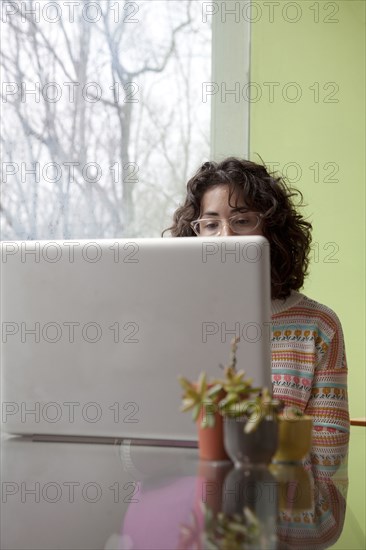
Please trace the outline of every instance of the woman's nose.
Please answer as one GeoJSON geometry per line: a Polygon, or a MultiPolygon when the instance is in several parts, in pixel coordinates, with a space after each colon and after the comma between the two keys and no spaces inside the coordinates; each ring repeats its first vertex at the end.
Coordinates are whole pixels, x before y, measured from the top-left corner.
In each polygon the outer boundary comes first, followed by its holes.
{"type": "Polygon", "coordinates": [[[221,236],[227,237],[228,236],[234,236],[235,234],[230,227],[229,223],[224,221],[223,220],[222,225],[221,236]]]}

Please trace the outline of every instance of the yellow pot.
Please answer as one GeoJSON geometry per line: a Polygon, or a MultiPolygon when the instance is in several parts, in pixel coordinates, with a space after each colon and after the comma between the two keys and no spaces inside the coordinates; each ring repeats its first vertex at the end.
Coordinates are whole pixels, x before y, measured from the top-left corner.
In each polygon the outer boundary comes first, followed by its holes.
{"type": "Polygon", "coordinates": [[[273,462],[298,462],[310,452],[312,444],[312,417],[308,416],[304,416],[300,417],[292,418],[281,417],[278,419],[279,425],[279,429],[278,448],[273,458],[273,462]]]}

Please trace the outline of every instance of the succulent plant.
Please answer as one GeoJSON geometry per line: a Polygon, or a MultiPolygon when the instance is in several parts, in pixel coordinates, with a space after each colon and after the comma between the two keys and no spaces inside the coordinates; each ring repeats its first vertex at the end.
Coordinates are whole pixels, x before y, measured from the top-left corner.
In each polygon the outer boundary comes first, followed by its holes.
{"type": "Polygon", "coordinates": [[[223,387],[219,384],[208,383],[206,377],[206,373],[201,373],[197,383],[193,383],[183,377],[179,377],[179,381],[184,391],[181,410],[183,412],[190,410],[192,410],[192,417],[194,421],[198,420],[201,410],[204,409],[205,414],[202,415],[201,427],[213,427],[215,423],[215,416],[213,413],[217,408],[217,397],[223,387]]]}
{"type": "Polygon", "coordinates": [[[306,415],[297,407],[295,406],[287,406],[286,408],[285,406],[281,412],[281,417],[292,420],[295,420],[306,415]]]}
{"type": "Polygon", "coordinates": [[[273,418],[274,413],[280,410],[281,406],[281,401],[272,398],[268,388],[253,387],[252,383],[252,379],[245,379],[245,371],[236,371],[236,354],[239,338],[234,338],[231,343],[231,351],[230,362],[228,366],[224,368],[225,375],[225,379],[218,381],[225,391],[226,395],[219,403],[219,410],[224,416],[233,417],[238,417],[247,416],[248,419],[244,428],[245,433],[249,433],[253,432],[264,418],[273,418]]]}
{"type": "Polygon", "coordinates": [[[248,417],[247,423],[245,424],[244,431],[246,433],[252,433],[258,426],[263,419],[276,419],[279,412],[283,406],[281,400],[273,399],[268,389],[269,388],[264,388],[256,398],[250,403],[246,413],[248,417]]]}

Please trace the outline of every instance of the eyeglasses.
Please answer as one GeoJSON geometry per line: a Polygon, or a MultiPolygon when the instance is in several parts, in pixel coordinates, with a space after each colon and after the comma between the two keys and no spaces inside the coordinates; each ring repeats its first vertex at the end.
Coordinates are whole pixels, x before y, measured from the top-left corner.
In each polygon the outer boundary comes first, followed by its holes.
{"type": "Polygon", "coordinates": [[[258,227],[261,221],[261,214],[254,212],[248,212],[244,213],[241,213],[230,218],[227,221],[222,219],[214,218],[204,218],[193,221],[190,225],[197,236],[219,236],[222,232],[224,226],[228,224],[232,232],[240,235],[244,235],[252,232],[258,227]]]}

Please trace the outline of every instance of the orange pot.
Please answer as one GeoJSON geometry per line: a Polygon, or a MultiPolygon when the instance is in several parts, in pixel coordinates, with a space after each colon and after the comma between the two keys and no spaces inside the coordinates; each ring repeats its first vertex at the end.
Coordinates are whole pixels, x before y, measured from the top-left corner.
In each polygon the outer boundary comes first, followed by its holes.
{"type": "Polygon", "coordinates": [[[202,408],[199,416],[197,420],[199,453],[199,458],[203,460],[219,461],[222,460],[230,460],[225,450],[223,440],[224,436],[223,423],[223,417],[216,411],[206,413],[202,408]],[[213,414],[215,418],[215,423],[214,427],[208,427],[202,428],[201,424],[204,414],[213,414]]]}

